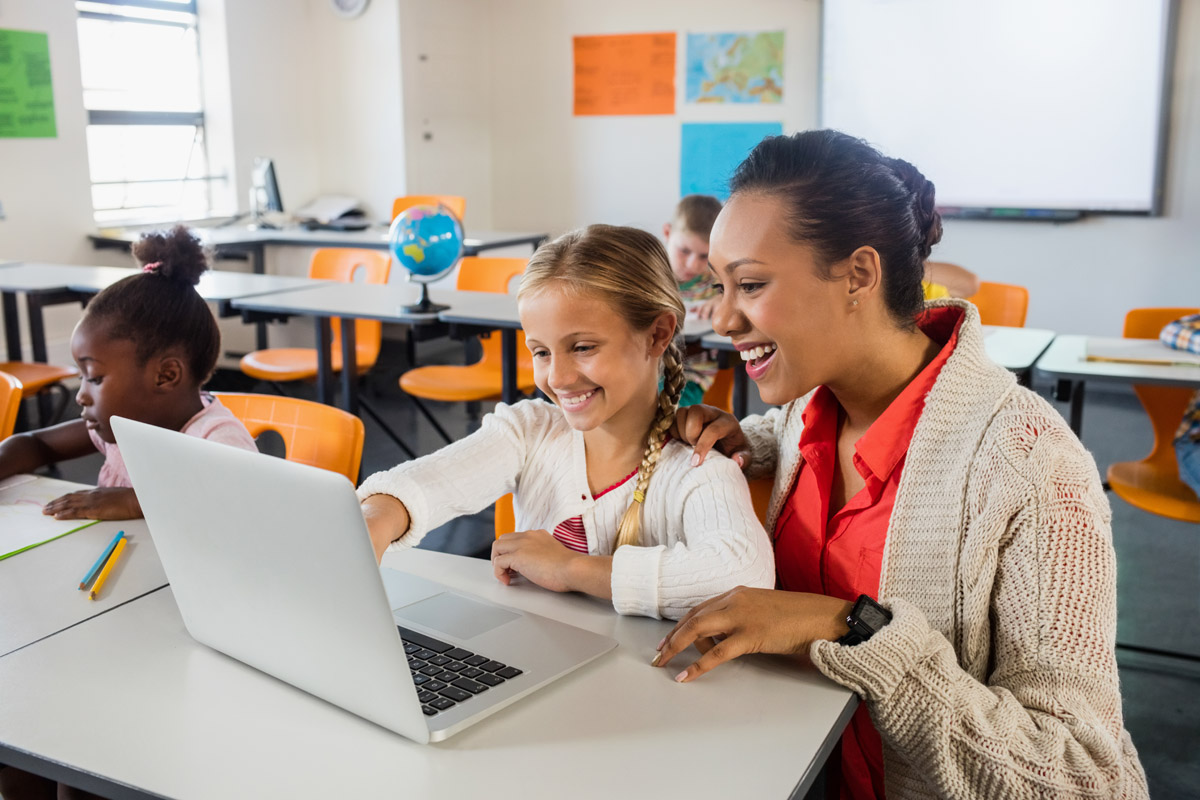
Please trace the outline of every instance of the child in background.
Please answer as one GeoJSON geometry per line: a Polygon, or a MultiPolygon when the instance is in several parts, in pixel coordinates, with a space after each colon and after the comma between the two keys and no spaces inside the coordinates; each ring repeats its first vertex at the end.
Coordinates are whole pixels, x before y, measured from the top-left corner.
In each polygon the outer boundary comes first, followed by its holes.
{"type": "MultiPolygon", "coordinates": [[[[715,197],[704,195],[687,195],[680,200],[669,223],[664,224],[663,231],[669,262],[686,310],[702,319],[709,319],[718,300],[708,267],[709,236],[714,222],[722,207],[721,202],[715,197]]],[[[718,369],[717,362],[711,352],[695,346],[687,352],[684,362],[685,384],[679,403],[683,407],[700,403],[705,392],[711,387],[718,369]]]]}
{"type": "Polygon", "coordinates": [[[89,303],[72,336],[71,351],[82,377],[76,400],[82,410],[81,419],[10,437],[0,444],[0,479],[99,451],[106,456],[95,489],[70,493],[47,504],[43,512],[59,519],[129,519],[143,516],[108,421],[114,414],[257,452],[256,445],[243,424],[217,400],[200,390],[214,370],[220,348],[219,328],[207,305],[194,288],[208,265],[202,246],[184,227],[180,226],[167,233],[146,234],[133,246],[133,253],[142,267],[142,273],[125,278],[102,291],[89,303]]]}
{"type": "Polygon", "coordinates": [[[377,557],[393,542],[402,547],[417,545],[426,532],[458,516],[478,512],[506,493],[515,492],[516,531],[502,536],[493,544],[492,559],[496,577],[507,585],[517,574],[552,591],[579,591],[610,600],[618,613],[677,618],[711,595],[739,586],[774,586],[772,548],[753,508],[738,465],[724,458],[692,468],[690,448],[667,438],[684,382],[682,356],[675,341],[684,312],[664,249],[654,236],[638,229],[596,225],[565,235],[537,250],[525,271],[517,297],[537,386],[549,399],[498,405],[475,433],[432,454],[369,477],[358,490],[377,557]]]}
{"type": "MultiPolygon", "coordinates": [[[[1174,440],[1180,479],[1200,497],[1200,391],[1196,392],[1184,414],[1174,440]]],[[[1200,354],[1200,314],[1186,316],[1167,324],[1160,334],[1160,341],[1172,348],[1200,354]]]]}

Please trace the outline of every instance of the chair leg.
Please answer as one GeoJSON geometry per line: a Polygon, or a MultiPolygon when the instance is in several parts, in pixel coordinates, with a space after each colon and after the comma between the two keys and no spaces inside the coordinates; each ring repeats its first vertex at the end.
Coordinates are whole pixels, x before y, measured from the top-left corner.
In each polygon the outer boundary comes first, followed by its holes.
{"type": "Polygon", "coordinates": [[[410,396],[413,402],[420,411],[448,444],[454,441],[436,419],[430,410],[415,396],[410,396]]]}
{"type": "Polygon", "coordinates": [[[414,459],[417,457],[415,453],[403,440],[383,419],[371,406],[360,398],[359,403],[360,408],[367,413],[402,450],[407,454],[410,459],[414,459]]]}

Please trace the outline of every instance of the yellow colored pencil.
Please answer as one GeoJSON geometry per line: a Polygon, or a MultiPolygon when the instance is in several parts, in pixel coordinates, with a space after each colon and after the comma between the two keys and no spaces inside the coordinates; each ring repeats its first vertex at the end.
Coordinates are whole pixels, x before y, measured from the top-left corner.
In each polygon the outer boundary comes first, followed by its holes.
{"type": "Polygon", "coordinates": [[[121,538],[93,585],[90,594],[90,599],[95,600],[104,584],[108,575],[111,571],[118,560],[127,542],[127,538],[121,538]]]}

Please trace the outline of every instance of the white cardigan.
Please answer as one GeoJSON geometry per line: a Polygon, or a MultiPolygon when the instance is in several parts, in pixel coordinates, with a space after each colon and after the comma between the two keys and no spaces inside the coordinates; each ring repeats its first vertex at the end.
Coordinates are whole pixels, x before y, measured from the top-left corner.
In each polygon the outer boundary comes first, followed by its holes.
{"type": "Polygon", "coordinates": [[[612,576],[613,606],[619,613],[678,619],[699,602],[740,585],[769,588],[775,583],[773,552],[766,534],[754,512],[746,482],[736,465],[724,457],[708,457],[700,468],[690,466],[691,448],[674,441],[666,443],[646,491],[641,528],[641,546],[627,546],[612,554],[620,519],[631,502],[635,483],[632,479],[594,500],[588,486],[583,435],[570,427],[559,408],[541,400],[524,400],[511,406],[500,404],[484,418],[480,430],[432,454],[368,477],[357,491],[361,500],[373,494],[393,495],[407,507],[411,522],[409,532],[391,547],[413,547],[431,530],[454,518],[478,512],[505,494],[513,491],[516,530],[551,530],[564,521],[581,515],[590,554],[613,555],[612,576]]]}
{"type": "MultiPolygon", "coordinates": [[[[883,739],[887,798],[1146,798],[1145,776],[1123,722],[1115,652],[1116,616],[1115,556],[1111,542],[1110,513],[1095,463],[1055,409],[986,357],[977,309],[963,301],[939,300],[930,305],[964,308],[958,343],[931,389],[911,441],[887,532],[879,594],[894,620],[866,642],[852,647],[820,640],[811,647],[811,658],[821,672],[862,696],[883,739]]],[[[741,421],[752,448],[751,475],[776,475],[768,523],[773,526],[802,463],[798,447],[807,396],[766,414],[741,421]]]]}

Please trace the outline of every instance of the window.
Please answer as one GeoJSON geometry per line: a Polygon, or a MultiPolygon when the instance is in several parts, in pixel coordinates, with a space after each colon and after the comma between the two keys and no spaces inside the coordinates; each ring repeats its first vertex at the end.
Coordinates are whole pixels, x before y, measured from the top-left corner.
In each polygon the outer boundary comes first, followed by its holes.
{"type": "Polygon", "coordinates": [[[225,183],[227,176],[211,174],[205,141],[205,128],[195,0],[78,0],[77,9],[84,105],[88,115],[87,140],[95,219],[98,224],[138,221],[169,221],[202,218],[212,214],[214,183],[225,183]]]}

